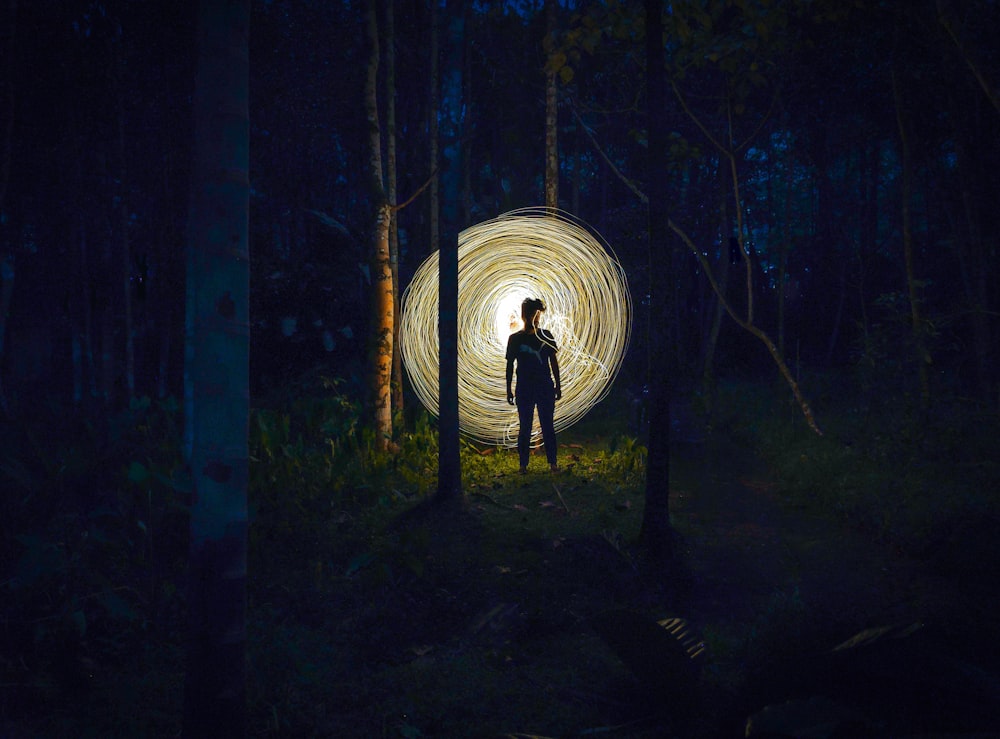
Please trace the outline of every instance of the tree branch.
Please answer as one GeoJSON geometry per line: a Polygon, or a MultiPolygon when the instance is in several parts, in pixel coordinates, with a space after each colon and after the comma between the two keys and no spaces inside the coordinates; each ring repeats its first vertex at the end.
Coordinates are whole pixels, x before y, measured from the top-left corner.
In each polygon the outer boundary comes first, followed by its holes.
{"type": "MultiPolygon", "coordinates": [[[[810,406],[777,347],[767,333],[752,323],[752,313],[749,319],[740,318],[726,299],[715,277],[708,259],[687,234],[668,215],[667,222],[668,226],[689,249],[699,262],[712,288],[724,310],[738,325],[763,343],[789,386],[809,427],[818,435],[824,435],[816,421],[810,406]]],[[[612,170],[617,177],[644,203],[648,203],[648,196],[612,162],[597,140],[590,128],[585,124],[574,106],[572,106],[574,115],[596,151],[612,170]]]]}

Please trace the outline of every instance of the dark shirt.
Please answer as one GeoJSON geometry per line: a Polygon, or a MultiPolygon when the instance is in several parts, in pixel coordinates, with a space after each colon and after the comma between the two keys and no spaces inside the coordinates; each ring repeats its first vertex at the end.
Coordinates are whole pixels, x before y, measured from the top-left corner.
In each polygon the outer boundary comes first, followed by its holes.
{"type": "Polygon", "coordinates": [[[535,333],[529,333],[523,330],[511,334],[508,341],[506,356],[508,363],[515,360],[517,381],[519,392],[553,387],[553,381],[550,371],[550,363],[557,350],[556,342],[553,336],[543,329],[537,329],[535,333]]]}

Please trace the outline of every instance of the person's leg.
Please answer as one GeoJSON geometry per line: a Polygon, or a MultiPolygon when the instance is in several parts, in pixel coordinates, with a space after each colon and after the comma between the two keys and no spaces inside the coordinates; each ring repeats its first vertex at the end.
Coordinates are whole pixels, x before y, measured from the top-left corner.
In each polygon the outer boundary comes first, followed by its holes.
{"type": "Polygon", "coordinates": [[[554,428],[554,412],[555,402],[554,395],[548,394],[538,399],[538,414],[547,460],[551,469],[555,470],[557,466],[557,449],[556,436],[554,428]]]}
{"type": "Polygon", "coordinates": [[[534,399],[529,394],[518,392],[516,399],[519,421],[519,428],[517,442],[517,446],[521,471],[525,471],[528,465],[530,450],[532,428],[535,404],[534,399]]]}

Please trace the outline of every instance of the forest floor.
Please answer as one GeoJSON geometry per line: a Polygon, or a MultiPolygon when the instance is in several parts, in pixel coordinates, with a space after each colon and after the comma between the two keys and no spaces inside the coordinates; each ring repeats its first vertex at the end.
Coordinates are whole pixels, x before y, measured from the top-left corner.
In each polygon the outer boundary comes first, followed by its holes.
{"type": "Polygon", "coordinates": [[[529,475],[517,475],[515,459],[487,483],[473,484],[461,511],[419,507],[391,518],[373,535],[371,522],[342,516],[326,559],[303,568],[294,551],[260,551],[272,571],[289,573],[283,581],[257,582],[251,590],[250,686],[255,736],[458,737],[501,736],[744,737],[751,716],[752,736],[875,736],[994,735],[1000,698],[995,618],[998,590],[972,561],[965,571],[935,569],[805,506],[791,506],[761,461],[722,435],[687,429],[672,450],[671,516],[675,532],[675,566],[663,570],[645,565],[634,548],[644,499],[636,486],[610,486],[592,473],[608,461],[568,433],[560,439],[560,473],[550,473],[541,456],[533,458],[529,475]],[[692,660],[679,640],[650,625],[667,618],[683,619],[687,646],[705,650],[692,660]],[[849,649],[833,648],[864,631],[849,649]]]}
{"type": "MultiPolygon", "coordinates": [[[[542,454],[533,456],[528,474],[520,476],[515,452],[488,448],[463,452],[464,501],[452,507],[432,506],[408,490],[313,490],[311,496],[274,488],[269,510],[255,499],[249,557],[248,692],[249,736],[362,738],[573,737],[709,739],[735,737],[1000,737],[1000,587],[1000,524],[993,515],[975,512],[922,536],[919,545],[877,537],[786,487],[775,472],[725,430],[709,430],[688,410],[677,408],[672,429],[670,506],[674,555],[669,565],[647,562],[636,545],[642,520],[644,450],[599,417],[559,435],[559,472],[551,474],[542,454]]],[[[74,681],[38,681],[32,706],[3,703],[0,737],[179,736],[184,677],[181,598],[171,598],[173,610],[138,632],[138,618],[118,618],[134,630],[119,638],[112,626],[95,621],[75,648],[52,646],[74,681]]],[[[35,618],[36,642],[52,641],[60,632],[35,618]]],[[[289,480],[305,469],[291,456],[289,480]]]]}

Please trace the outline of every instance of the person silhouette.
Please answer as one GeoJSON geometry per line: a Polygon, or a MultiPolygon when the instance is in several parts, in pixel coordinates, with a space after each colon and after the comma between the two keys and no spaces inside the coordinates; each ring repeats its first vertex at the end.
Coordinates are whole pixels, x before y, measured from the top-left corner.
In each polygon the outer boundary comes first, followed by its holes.
{"type": "Polygon", "coordinates": [[[528,465],[534,413],[536,406],[547,459],[551,470],[558,471],[556,438],[554,426],[555,401],[561,398],[561,386],[559,368],[556,355],[557,347],[554,337],[544,329],[538,327],[540,315],[545,309],[544,303],[538,298],[526,298],[522,303],[521,312],[524,328],[511,334],[508,340],[506,355],[506,375],[507,403],[517,406],[519,421],[517,444],[521,473],[525,474],[528,465]],[[515,362],[517,367],[516,397],[512,386],[515,362]]]}

